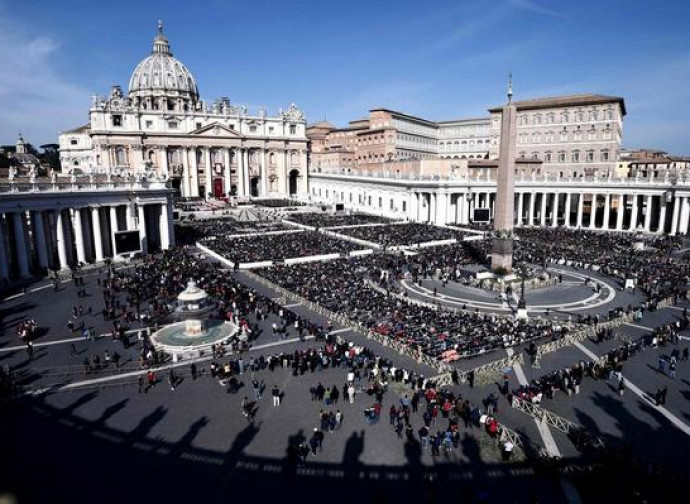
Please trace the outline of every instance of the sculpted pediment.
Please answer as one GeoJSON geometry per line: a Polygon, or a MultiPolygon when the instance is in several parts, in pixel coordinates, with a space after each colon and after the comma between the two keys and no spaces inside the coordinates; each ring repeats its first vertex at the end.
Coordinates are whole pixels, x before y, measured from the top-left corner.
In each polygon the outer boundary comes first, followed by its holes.
{"type": "Polygon", "coordinates": [[[212,124],[211,124],[190,132],[190,135],[194,135],[202,137],[221,137],[244,138],[241,134],[226,125],[217,122],[212,124]]]}

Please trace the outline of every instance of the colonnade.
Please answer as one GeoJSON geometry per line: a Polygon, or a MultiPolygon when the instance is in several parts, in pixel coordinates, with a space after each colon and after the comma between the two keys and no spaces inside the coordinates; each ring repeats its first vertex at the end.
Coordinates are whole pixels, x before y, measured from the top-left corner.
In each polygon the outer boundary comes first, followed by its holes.
{"type": "MultiPolygon", "coordinates": [[[[616,231],[638,231],[660,233],[687,234],[690,221],[690,196],[674,195],[666,192],[643,194],[607,191],[531,191],[517,190],[515,194],[515,226],[558,226],[616,231]]],[[[408,216],[411,220],[431,222],[438,224],[468,224],[474,221],[474,210],[481,208],[488,209],[492,218],[495,208],[495,190],[457,192],[439,190],[435,191],[411,191],[408,216]]]]}
{"type": "Polygon", "coordinates": [[[28,209],[0,212],[0,280],[27,277],[33,274],[43,274],[49,269],[65,269],[74,265],[102,262],[106,257],[117,261],[124,258],[118,253],[115,242],[115,233],[119,231],[139,231],[140,251],[145,252],[168,249],[175,242],[171,216],[172,209],[169,203],[152,204],[138,204],[134,212],[132,204],[94,205],[84,206],[28,209]]]}

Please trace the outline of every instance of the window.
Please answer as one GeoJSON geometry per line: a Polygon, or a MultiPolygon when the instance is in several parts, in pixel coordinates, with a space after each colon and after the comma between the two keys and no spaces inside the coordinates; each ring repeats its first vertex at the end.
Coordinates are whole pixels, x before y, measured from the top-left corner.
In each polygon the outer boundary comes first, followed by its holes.
{"type": "Polygon", "coordinates": [[[566,154],[564,151],[560,151],[558,155],[558,161],[561,162],[565,162],[566,160],[566,154]]]}
{"type": "Polygon", "coordinates": [[[235,130],[235,126],[234,124],[230,124],[229,127],[231,130],[235,130]]]}
{"type": "Polygon", "coordinates": [[[577,112],[575,118],[576,116],[576,122],[582,122],[584,117],[582,112],[577,112]]]}
{"type": "Polygon", "coordinates": [[[606,162],[609,161],[609,154],[608,150],[605,150],[601,151],[601,160],[602,162],[606,162]]]}
{"type": "Polygon", "coordinates": [[[593,129],[592,129],[588,131],[588,140],[590,140],[591,141],[596,139],[596,131],[593,129]]]}
{"type": "Polygon", "coordinates": [[[609,120],[613,120],[613,110],[607,110],[606,115],[606,119],[609,120]]]}
{"type": "Polygon", "coordinates": [[[574,140],[577,141],[582,141],[582,131],[578,129],[574,134],[574,140]]]}
{"type": "Polygon", "coordinates": [[[289,134],[294,135],[297,133],[296,126],[297,125],[290,125],[289,128],[289,134]]]}
{"type": "Polygon", "coordinates": [[[173,130],[177,130],[178,128],[178,123],[175,121],[169,121],[168,124],[169,129],[173,130]]]}
{"type": "Polygon", "coordinates": [[[545,154],[544,161],[547,162],[551,162],[552,160],[552,153],[550,152],[546,152],[545,154]]]}
{"type": "Polygon", "coordinates": [[[520,124],[523,125],[527,125],[528,123],[528,117],[526,115],[522,115],[520,119],[520,124]]]}
{"type": "Polygon", "coordinates": [[[249,131],[253,133],[257,131],[257,126],[253,125],[252,125],[249,127],[249,131]]]}
{"type": "Polygon", "coordinates": [[[594,110],[590,112],[590,120],[595,121],[599,120],[598,119],[598,111],[594,110]]]}
{"type": "Polygon", "coordinates": [[[392,198],[390,201],[390,210],[393,210],[394,208],[394,201],[392,198]]]}
{"type": "Polygon", "coordinates": [[[546,135],[546,142],[549,143],[553,142],[554,138],[553,132],[552,131],[548,131],[546,135]]]}
{"type": "Polygon", "coordinates": [[[566,130],[562,130],[560,134],[560,141],[562,142],[566,142],[568,138],[567,132],[566,130]]]}
{"type": "Polygon", "coordinates": [[[122,116],[120,115],[113,115],[112,118],[112,126],[117,127],[121,127],[122,125],[122,116]]]}
{"type": "Polygon", "coordinates": [[[269,126],[269,133],[273,133],[274,132],[274,128],[273,126],[269,126]]]}
{"type": "Polygon", "coordinates": [[[116,165],[119,166],[126,166],[127,162],[126,161],[126,152],[124,148],[120,147],[116,149],[115,153],[115,157],[116,165]]]}
{"type": "Polygon", "coordinates": [[[567,112],[563,112],[562,114],[561,112],[561,121],[562,123],[566,123],[569,122],[569,115],[567,112]]]}
{"type": "Polygon", "coordinates": [[[580,162],[580,152],[576,150],[577,151],[573,151],[571,159],[574,163],[580,162]]]}
{"type": "Polygon", "coordinates": [[[406,206],[406,201],[403,201],[402,204],[402,212],[406,212],[407,210],[406,208],[407,204],[406,206]]]}
{"type": "Polygon", "coordinates": [[[371,206],[371,196],[368,196],[367,199],[367,205],[370,206],[371,206]]]}
{"type": "Polygon", "coordinates": [[[607,129],[604,130],[603,134],[603,138],[606,140],[610,140],[612,137],[612,132],[610,128],[608,126],[607,129]]]}
{"type": "Polygon", "coordinates": [[[146,130],[147,129],[152,129],[153,127],[153,121],[147,120],[145,123],[146,130]]]}
{"type": "Polygon", "coordinates": [[[77,145],[78,143],[79,142],[75,139],[71,139],[70,142],[71,145],[77,145]]]}
{"type": "Polygon", "coordinates": [[[547,116],[547,123],[549,124],[553,124],[555,120],[554,114],[553,113],[549,113],[547,116]]]}
{"type": "Polygon", "coordinates": [[[202,127],[202,123],[201,122],[197,122],[195,126],[197,128],[195,129],[200,129],[202,127]]]}
{"type": "Polygon", "coordinates": [[[594,160],[594,151],[590,150],[587,152],[586,158],[587,162],[593,162],[594,160]]]}

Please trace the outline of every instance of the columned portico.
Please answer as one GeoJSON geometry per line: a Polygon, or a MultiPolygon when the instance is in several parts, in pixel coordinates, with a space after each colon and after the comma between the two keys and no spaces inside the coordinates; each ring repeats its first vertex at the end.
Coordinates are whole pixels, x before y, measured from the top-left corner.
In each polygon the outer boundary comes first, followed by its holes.
{"type": "Polygon", "coordinates": [[[14,235],[17,263],[20,277],[25,277],[29,276],[28,252],[26,246],[24,227],[25,213],[23,212],[14,212],[12,215],[14,230],[14,235]]]}
{"type": "Polygon", "coordinates": [[[604,200],[604,210],[603,223],[602,228],[605,230],[609,230],[610,220],[610,215],[611,195],[607,193],[604,200]]]}
{"type": "Polygon", "coordinates": [[[616,231],[623,231],[623,226],[625,210],[625,195],[619,193],[618,198],[617,216],[616,223],[616,231]]]}

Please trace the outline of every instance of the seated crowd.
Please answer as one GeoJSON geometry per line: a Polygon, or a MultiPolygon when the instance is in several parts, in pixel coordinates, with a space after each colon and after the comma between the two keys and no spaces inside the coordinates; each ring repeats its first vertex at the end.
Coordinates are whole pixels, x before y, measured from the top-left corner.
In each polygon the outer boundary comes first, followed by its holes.
{"type": "Polygon", "coordinates": [[[202,240],[202,244],[236,264],[266,261],[277,261],[289,258],[295,258],[340,253],[346,253],[364,248],[362,246],[312,231],[299,231],[284,234],[229,238],[221,237],[209,240],[202,240]]]}
{"type": "Polygon", "coordinates": [[[285,198],[276,198],[274,199],[261,199],[253,200],[252,203],[258,206],[274,208],[285,207],[289,207],[306,206],[306,203],[300,202],[301,201],[285,198]]]}
{"type": "Polygon", "coordinates": [[[575,267],[583,267],[588,264],[599,266],[602,273],[622,280],[632,278],[637,280],[637,287],[652,300],[659,300],[667,297],[686,293],[686,285],[690,272],[690,262],[673,257],[672,252],[681,248],[681,241],[678,237],[662,236],[644,239],[645,247],[641,250],[635,249],[635,243],[642,240],[630,234],[600,233],[563,228],[549,229],[540,228],[519,229],[515,249],[515,260],[541,264],[562,260],[571,261],[575,267]]]}
{"type": "Polygon", "coordinates": [[[339,229],[338,233],[362,240],[379,244],[385,248],[393,246],[399,246],[403,245],[408,246],[427,242],[453,239],[462,240],[466,233],[453,229],[440,227],[427,224],[410,222],[402,224],[394,224],[382,226],[358,227],[339,229]]]}
{"type": "Polygon", "coordinates": [[[366,328],[401,342],[432,357],[449,361],[482,353],[501,347],[514,345],[543,338],[556,338],[564,334],[566,329],[555,325],[523,320],[510,320],[492,315],[469,313],[454,313],[413,304],[388,295],[371,284],[380,281],[384,285],[390,275],[388,267],[397,259],[382,255],[376,255],[317,263],[275,267],[263,270],[259,273],[275,283],[312,301],[333,312],[346,314],[350,319],[366,328]]]}
{"type": "Polygon", "coordinates": [[[192,245],[203,238],[227,236],[231,235],[256,234],[268,232],[294,230],[294,227],[278,221],[241,221],[230,218],[222,218],[218,219],[209,219],[190,222],[175,225],[175,236],[178,243],[186,245],[192,245]]]}
{"type": "Polygon", "coordinates": [[[320,213],[296,213],[289,216],[289,220],[296,223],[317,228],[321,228],[345,226],[350,226],[366,224],[385,223],[389,223],[390,219],[380,216],[364,214],[342,214],[320,213]]]}

